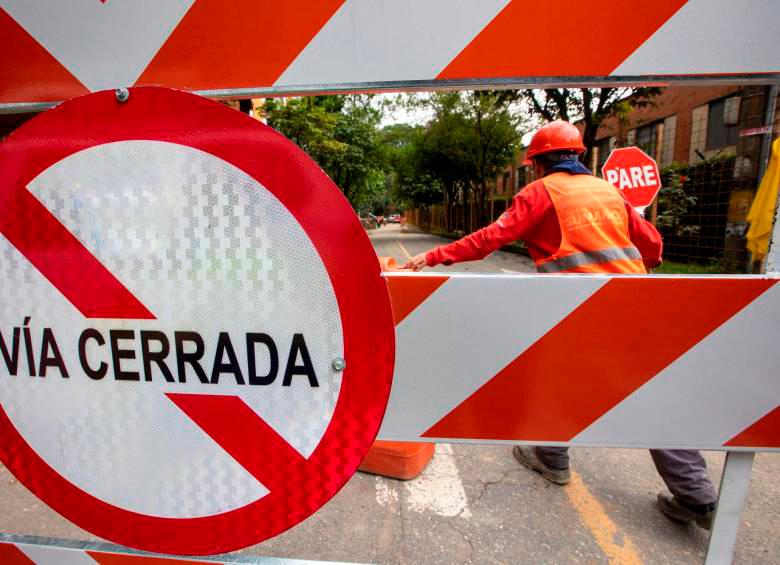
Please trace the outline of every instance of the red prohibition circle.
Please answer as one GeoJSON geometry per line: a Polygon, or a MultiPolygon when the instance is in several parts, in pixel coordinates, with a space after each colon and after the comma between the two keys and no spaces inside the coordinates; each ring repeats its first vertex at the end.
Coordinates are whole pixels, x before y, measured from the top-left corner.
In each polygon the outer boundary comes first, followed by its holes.
{"type": "MultiPolygon", "coordinates": [[[[5,212],[29,182],[55,163],[84,149],[111,142],[134,140],[162,141],[191,147],[211,154],[235,166],[262,184],[289,210],[307,234],[323,262],[335,292],[342,322],[346,367],[333,417],[317,447],[308,459],[291,462],[278,455],[280,479],[287,488],[276,488],[252,504],[220,514],[195,518],[164,518],[140,514],[108,504],[70,483],[37,454],[18,431],[0,405],[0,460],[26,487],[57,512],[91,533],[119,544],[155,552],[196,555],[222,553],[253,545],[280,533],[308,517],[334,496],[355,472],[379,430],[389,394],[394,362],[394,328],[388,293],[373,249],[356,215],[337,187],[301,149],[267,126],[221,104],[194,95],[161,88],[133,88],[128,101],[119,103],[113,91],[95,93],[66,102],[25,124],[0,145],[0,233],[4,233],[10,220],[5,212]]],[[[38,249],[37,261],[57,249],[38,249]]],[[[35,230],[34,220],[26,229],[35,230]]]]}

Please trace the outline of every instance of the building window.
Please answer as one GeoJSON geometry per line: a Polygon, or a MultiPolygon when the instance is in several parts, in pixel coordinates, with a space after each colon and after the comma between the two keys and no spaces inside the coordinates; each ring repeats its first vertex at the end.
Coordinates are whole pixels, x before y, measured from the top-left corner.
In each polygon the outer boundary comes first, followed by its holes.
{"type": "Polygon", "coordinates": [[[596,145],[597,153],[597,160],[595,174],[600,174],[605,162],[609,156],[611,152],[612,147],[611,146],[610,139],[611,138],[607,137],[598,141],[596,145]]]}
{"type": "Polygon", "coordinates": [[[657,146],[657,137],[658,123],[652,123],[640,127],[636,129],[636,139],[635,144],[647,154],[651,157],[655,158],[657,146]]]}
{"type": "Polygon", "coordinates": [[[518,174],[520,181],[521,186],[518,188],[521,188],[529,184],[535,180],[532,166],[523,166],[518,169],[518,174]]]}
{"type": "Polygon", "coordinates": [[[637,129],[632,129],[627,131],[625,142],[625,146],[634,146],[636,143],[636,139],[637,129]]]}
{"type": "Polygon", "coordinates": [[[664,166],[671,164],[674,160],[675,150],[676,127],[677,117],[675,114],[664,119],[662,131],[661,156],[659,165],[664,166]]]}
{"type": "Polygon", "coordinates": [[[515,172],[515,183],[514,190],[515,194],[523,185],[523,182],[525,178],[525,167],[518,167],[515,172]]]}
{"type": "Polygon", "coordinates": [[[736,145],[738,138],[739,97],[732,97],[718,100],[710,103],[707,122],[706,148],[708,151],[736,145]]]}

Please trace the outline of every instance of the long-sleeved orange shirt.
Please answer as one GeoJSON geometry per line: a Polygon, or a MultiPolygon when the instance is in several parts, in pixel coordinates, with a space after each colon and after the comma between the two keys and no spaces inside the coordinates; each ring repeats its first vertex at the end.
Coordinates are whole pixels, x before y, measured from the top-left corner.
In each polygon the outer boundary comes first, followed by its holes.
{"type": "MultiPolygon", "coordinates": [[[[533,260],[538,261],[551,256],[559,249],[561,242],[561,231],[556,211],[544,185],[540,179],[529,184],[514,197],[512,205],[496,222],[453,243],[433,249],[426,254],[426,262],[429,267],[439,264],[449,265],[455,263],[482,259],[492,252],[511,242],[520,240],[524,241],[533,260]]],[[[641,217],[630,205],[626,203],[630,240],[641,254],[646,267],[651,268],[661,264],[662,246],[661,236],[652,224],[641,217]]]]}

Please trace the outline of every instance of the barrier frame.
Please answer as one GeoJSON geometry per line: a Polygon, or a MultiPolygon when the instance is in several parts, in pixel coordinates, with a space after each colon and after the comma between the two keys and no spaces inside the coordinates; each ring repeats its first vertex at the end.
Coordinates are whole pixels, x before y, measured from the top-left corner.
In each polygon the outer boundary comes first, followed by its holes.
{"type": "MultiPolygon", "coordinates": [[[[776,85],[780,84],[780,73],[727,73],[705,75],[568,76],[527,77],[523,76],[459,79],[329,83],[279,87],[267,86],[205,90],[194,90],[198,94],[212,98],[244,98],[300,95],[304,96],[324,93],[341,94],[360,92],[400,92],[442,90],[572,87],[629,86],[705,85],[732,84],[774,84],[765,123],[772,124],[777,90],[776,85]]],[[[713,523],[706,559],[708,565],[730,562],[733,555],[740,518],[748,491],[751,472],[756,450],[728,449],[720,485],[719,502],[713,523]]],[[[109,544],[81,542],[5,534],[0,534],[0,542],[38,545],[66,551],[85,549],[114,551],[134,555],[148,555],[109,544]]],[[[767,256],[766,274],[780,276],[780,205],[776,210],[772,238],[767,256]]],[[[0,114],[40,112],[55,106],[57,102],[28,102],[0,103],[0,114]]],[[[230,561],[276,564],[288,561],[269,558],[241,558],[230,561]]],[[[497,442],[486,440],[474,440],[470,443],[493,444],[497,442]]],[[[765,140],[771,139],[771,132],[763,135],[765,140]]],[[[213,562],[213,557],[202,561],[213,562]]]]}

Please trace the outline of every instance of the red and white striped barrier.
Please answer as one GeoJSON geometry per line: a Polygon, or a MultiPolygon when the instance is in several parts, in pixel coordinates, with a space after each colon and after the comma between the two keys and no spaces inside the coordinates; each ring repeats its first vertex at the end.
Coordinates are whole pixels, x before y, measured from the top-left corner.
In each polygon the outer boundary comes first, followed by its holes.
{"type": "MultiPolygon", "coordinates": [[[[0,563],[7,565],[40,565],[57,563],[71,565],[116,565],[120,564],[136,565],[161,565],[171,563],[191,564],[195,562],[189,560],[166,557],[154,557],[77,549],[63,547],[18,543],[0,542],[0,563]]],[[[220,561],[207,561],[204,563],[225,563],[220,561]]]]}
{"type": "Polygon", "coordinates": [[[235,557],[227,557],[216,560],[194,560],[169,556],[159,556],[130,553],[119,548],[108,550],[102,548],[108,544],[83,542],[70,542],[66,540],[55,540],[46,538],[40,541],[26,539],[24,543],[0,541],[0,564],[5,565],[180,565],[210,564],[225,565],[233,563],[248,563],[258,565],[316,565],[325,562],[304,560],[245,556],[235,557]],[[68,547],[68,544],[76,545],[84,547],[68,547]]]}
{"type": "Polygon", "coordinates": [[[467,441],[496,443],[517,441],[550,444],[643,447],[774,450],[780,448],[780,350],[776,343],[776,328],[780,313],[780,289],[777,277],[640,277],[505,275],[430,275],[387,273],[387,280],[397,324],[396,364],[392,392],[379,438],[395,440],[467,441]]]}
{"type": "Polygon", "coordinates": [[[780,49],[780,39],[774,27],[779,15],[775,0],[751,0],[749,8],[732,0],[582,1],[568,4],[565,18],[551,20],[547,3],[527,0],[321,0],[290,0],[276,5],[271,16],[257,15],[254,0],[237,0],[229,3],[201,0],[110,2],[87,0],[53,3],[40,0],[0,0],[0,50],[4,55],[0,77],[0,104],[13,111],[13,105],[57,101],[103,89],[129,86],[159,85],[220,95],[418,88],[481,84],[550,84],[542,78],[557,77],[556,83],[575,84],[578,77],[597,77],[602,83],[630,76],[633,82],[712,75],[745,81],[746,75],[770,81],[780,69],[776,54],[780,49]]]}

